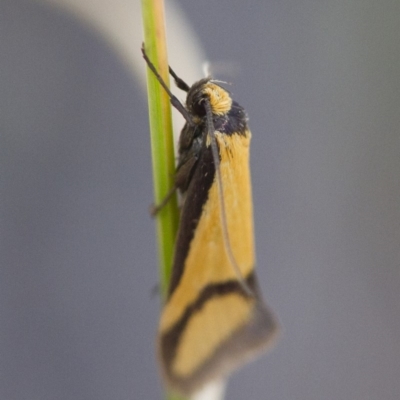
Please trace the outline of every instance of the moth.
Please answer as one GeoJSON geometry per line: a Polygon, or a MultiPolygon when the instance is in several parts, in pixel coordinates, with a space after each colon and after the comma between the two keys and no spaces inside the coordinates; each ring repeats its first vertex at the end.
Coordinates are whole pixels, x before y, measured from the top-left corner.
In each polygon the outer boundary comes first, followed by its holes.
{"type": "Polygon", "coordinates": [[[255,264],[252,199],[249,163],[249,151],[251,135],[246,112],[217,81],[208,76],[189,86],[169,68],[170,73],[178,87],[187,93],[185,106],[171,93],[142,48],[143,56],[148,66],[170,97],[172,105],[182,114],[186,121],[179,138],[179,156],[174,187],[157,210],[165,204],[174,190],[179,190],[182,195],[180,220],[175,249],[172,273],[167,296],[160,319],[157,342],[157,347],[163,377],[170,390],[189,397],[208,383],[226,377],[236,368],[255,357],[273,343],[278,331],[276,319],[263,301],[254,268],[255,264]]]}

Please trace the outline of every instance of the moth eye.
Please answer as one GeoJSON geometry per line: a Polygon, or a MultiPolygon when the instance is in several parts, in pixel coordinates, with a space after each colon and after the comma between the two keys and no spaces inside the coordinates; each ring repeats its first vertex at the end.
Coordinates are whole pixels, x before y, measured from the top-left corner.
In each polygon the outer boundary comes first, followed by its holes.
{"type": "Polygon", "coordinates": [[[202,98],[197,101],[194,102],[192,108],[194,114],[200,117],[206,116],[205,115],[206,113],[204,105],[204,98],[202,98]]]}

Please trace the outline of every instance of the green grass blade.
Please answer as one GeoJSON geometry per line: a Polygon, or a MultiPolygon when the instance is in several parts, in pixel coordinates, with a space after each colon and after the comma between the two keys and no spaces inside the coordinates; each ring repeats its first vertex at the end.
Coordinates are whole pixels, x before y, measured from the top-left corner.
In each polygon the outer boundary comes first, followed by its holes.
{"type": "MultiPolygon", "coordinates": [[[[159,204],[174,184],[175,163],[170,102],[167,94],[150,70],[148,70],[147,77],[148,97],[153,175],[155,203],[159,204]]],[[[144,43],[146,52],[165,82],[169,83],[168,65],[166,47],[164,18],[163,1],[159,0],[142,0],[142,6],[144,33],[144,43]]],[[[158,214],[156,220],[157,237],[160,261],[160,284],[163,295],[165,296],[171,272],[173,252],[179,217],[176,197],[175,195],[158,214]]]]}
{"type": "MultiPolygon", "coordinates": [[[[159,204],[174,184],[175,163],[170,99],[153,74],[148,69],[147,74],[148,100],[150,127],[155,204],[159,204]]],[[[164,19],[164,6],[162,0],[142,0],[142,9],[144,32],[144,44],[146,52],[164,81],[168,84],[169,80],[164,19]]],[[[171,272],[174,247],[179,217],[179,211],[177,205],[176,194],[157,215],[156,223],[159,259],[160,284],[164,299],[167,292],[171,272]]],[[[171,394],[167,394],[167,400],[186,400],[171,394]]]]}

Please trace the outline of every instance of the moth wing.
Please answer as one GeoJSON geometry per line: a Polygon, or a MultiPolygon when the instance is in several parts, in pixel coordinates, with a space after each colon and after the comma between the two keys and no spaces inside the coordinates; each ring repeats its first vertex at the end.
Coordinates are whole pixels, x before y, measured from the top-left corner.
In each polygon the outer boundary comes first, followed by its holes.
{"type": "MultiPolygon", "coordinates": [[[[220,169],[222,180],[227,223],[230,244],[242,276],[255,295],[250,297],[243,289],[227,255],[226,245],[221,226],[220,198],[215,178],[207,193],[207,199],[202,208],[199,220],[184,261],[184,267],[178,283],[171,294],[161,316],[158,344],[163,374],[170,387],[181,393],[189,395],[210,381],[227,375],[240,365],[252,358],[263,348],[267,348],[275,335],[277,325],[274,317],[264,304],[260,297],[254,272],[254,246],[251,189],[248,160],[250,133],[246,135],[216,135],[221,157],[220,169]]],[[[198,187],[202,186],[201,177],[194,176],[193,181],[198,187]]],[[[189,188],[186,200],[191,204],[191,193],[189,188]]]]}

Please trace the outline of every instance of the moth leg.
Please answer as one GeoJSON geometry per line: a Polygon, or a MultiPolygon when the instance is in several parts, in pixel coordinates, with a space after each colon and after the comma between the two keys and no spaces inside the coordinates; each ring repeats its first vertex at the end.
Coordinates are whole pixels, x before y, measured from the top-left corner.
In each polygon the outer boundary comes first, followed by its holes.
{"type": "Polygon", "coordinates": [[[166,195],[160,203],[156,205],[157,204],[152,204],[150,207],[150,215],[153,217],[155,217],[169,201],[172,197],[177,189],[177,187],[175,183],[173,187],[168,191],[166,195]]]}
{"type": "Polygon", "coordinates": [[[178,189],[183,193],[185,192],[189,184],[191,177],[194,166],[195,167],[198,157],[192,155],[178,165],[178,166],[175,178],[175,182],[171,189],[167,193],[166,195],[160,203],[156,205],[154,204],[150,206],[150,213],[152,217],[156,216],[159,211],[166,205],[174,194],[178,189]]]}
{"type": "Polygon", "coordinates": [[[169,71],[170,75],[174,78],[176,86],[180,89],[186,92],[188,92],[190,88],[189,85],[185,82],[179,77],[177,75],[172,69],[173,68],[169,67],[169,71]]]}
{"type": "MultiPolygon", "coordinates": [[[[185,119],[189,125],[194,125],[190,114],[176,96],[174,96],[162,78],[159,74],[154,65],[150,60],[147,55],[144,48],[144,43],[142,46],[142,54],[148,66],[155,76],[170,98],[171,105],[177,109],[182,115],[185,119]]],[[[178,79],[177,83],[178,87],[183,88],[185,87],[189,88],[187,84],[184,81],[177,77],[178,79]],[[183,87],[178,86],[180,85],[183,87]]],[[[169,68],[170,73],[172,71],[174,75],[171,75],[175,78],[176,74],[169,68]]]]}

